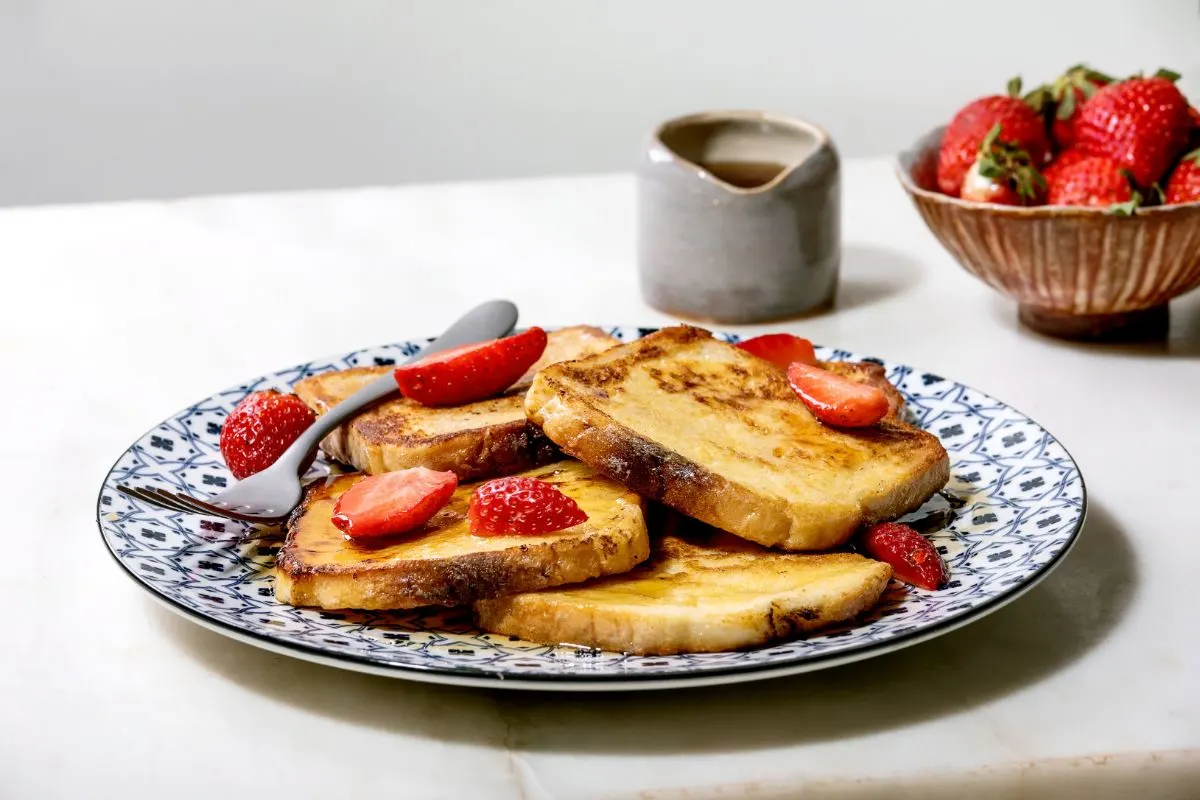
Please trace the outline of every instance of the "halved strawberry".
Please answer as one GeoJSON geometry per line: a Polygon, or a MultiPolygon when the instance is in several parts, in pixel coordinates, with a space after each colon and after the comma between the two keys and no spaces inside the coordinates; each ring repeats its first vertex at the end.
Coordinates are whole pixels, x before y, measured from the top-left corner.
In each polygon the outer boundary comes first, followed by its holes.
{"type": "Polygon", "coordinates": [[[895,577],[904,582],[929,590],[936,590],[946,583],[949,577],[947,569],[938,552],[928,540],[914,529],[901,523],[890,522],[876,525],[867,531],[862,538],[862,546],[870,556],[892,566],[895,577]]]}
{"type": "Polygon", "coordinates": [[[798,362],[814,366],[818,363],[812,342],[807,339],[787,333],[777,333],[757,336],[740,342],[737,347],[766,360],[785,370],[793,363],[798,362]]]}
{"type": "Polygon", "coordinates": [[[575,501],[548,482],[521,476],[514,476],[487,481],[476,489],[470,500],[468,514],[471,533],[478,536],[519,534],[541,534],[566,529],[585,522],[588,517],[575,501]]]}
{"type": "Polygon", "coordinates": [[[423,467],[416,467],[364,478],[355,484],[339,498],[333,510],[332,522],[349,538],[361,540],[408,532],[422,526],[448,503],[458,484],[456,475],[452,472],[433,471],[423,467]]]}
{"type": "Polygon", "coordinates": [[[880,421],[889,411],[889,402],[886,394],[878,387],[853,381],[826,370],[801,363],[793,363],[787,369],[789,384],[817,419],[827,425],[850,428],[870,426],[880,421]]]}
{"type": "Polygon", "coordinates": [[[519,379],[541,356],[546,346],[548,336],[540,327],[531,327],[521,333],[505,338],[453,349],[397,368],[393,374],[404,396],[424,405],[433,406],[454,406],[485,399],[501,393],[519,379]]]}

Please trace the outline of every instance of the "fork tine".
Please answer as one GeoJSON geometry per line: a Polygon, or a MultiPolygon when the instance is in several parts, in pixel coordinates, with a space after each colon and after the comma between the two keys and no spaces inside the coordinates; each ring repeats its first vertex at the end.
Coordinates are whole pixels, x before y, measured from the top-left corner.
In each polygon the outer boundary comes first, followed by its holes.
{"type": "Polygon", "coordinates": [[[173,501],[169,496],[161,497],[145,488],[119,485],[118,490],[124,494],[141,502],[173,512],[191,513],[189,508],[173,501]]]}
{"type": "Polygon", "coordinates": [[[157,499],[161,503],[171,505],[187,513],[197,513],[200,509],[191,503],[186,495],[157,487],[144,487],[143,491],[157,499]]]}
{"type": "Polygon", "coordinates": [[[157,488],[153,490],[158,496],[168,496],[176,503],[183,506],[192,513],[211,516],[227,517],[232,518],[233,512],[200,500],[189,495],[157,488]]]}
{"type": "Polygon", "coordinates": [[[245,522],[268,522],[277,518],[250,514],[237,511],[201,500],[198,498],[180,493],[170,493],[165,490],[157,489],[158,494],[170,494],[175,501],[188,507],[192,512],[205,515],[222,517],[245,522]]]}
{"type": "Polygon", "coordinates": [[[170,491],[156,487],[144,487],[143,492],[153,497],[162,504],[171,506],[177,508],[185,513],[198,513],[198,508],[188,502],[187,496],[180,493],[170,491]]]}
{"type": "Polygon", "coordinates": [[[157,487],[134,487],[119,485],[118,490],[125,494],[142,502],[173,512],[214,516],[252,523],[271,523],[284,518],[253,515],[227,509],[198,499],[182,493],[174,492],[157,487]]]}

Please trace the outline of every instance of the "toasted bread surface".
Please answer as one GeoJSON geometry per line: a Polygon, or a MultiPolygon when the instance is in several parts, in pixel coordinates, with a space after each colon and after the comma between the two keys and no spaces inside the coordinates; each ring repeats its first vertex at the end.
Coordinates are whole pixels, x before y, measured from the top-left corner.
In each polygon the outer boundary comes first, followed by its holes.
{"type": "Polygon", "coordinates": [[[715,338],[704,329],[678,325],[584,359],[546,367],[536,375],[525,402],[528,415],[559,448],[648,498],[655,499],[718,528],[758,543],[790,550],[824,550],[843,544],[860,526],[895,517],[917,507],[948,481],[948,455],[935,437],[892,416],[866,429],[836,429],[818,422],[790,388],[783,370],[715,338]]]}
{"type": "Polygon", "coordinates": [[[643,655],[722,651],[755,646],[852,619],[878,602],[891,576],[890,566],[852,553],[790,554],[768,551],[731,535],[715,532],[704,539],[670,534],[655,540],[650,559],[630,572],[574,585],[480,601],[474,605],[479,625],[488,632],[518,636],[537,643],[567,643],[643,655]]]}
{"type": "MultiPolygon", "coordinates": [[[[323,440],[322,449],[332,458],[371,475],[416,466],[455,472],[462,481],[513,473],[556,460],[561,454],[536,426],[528,422],[522,406],[524,394],[535,373],[548,364],[597,353],[619,343],[597,327],[577,326],[549,332],[545,353],[516,386],[501,396],[453,408],[430,408],[400,397],[377,405],[336,429],[323,440]]],[[[393,368],[389,366],[355,368],[312,376],[299,381],[293,389],[319,415],[393,368]]]]}
{"type": "Polygon", "coordinates": [[[460,485],[450,502],[421,529],[367,545],[349,541],[330,521],[337,498],[364,476],[359,474],[339,476],[311,487],[303,503],[289,522],[286,540],[278,556],[275,594],[281,601],[295,605],[329,608],[398,609],[427,605],[460,606],[478,599],[570,583],[628,570],[649,556],[649,544],[640,497],[577,461],[562,461],[522,473],[552,483],[578,503],[589,519],[580,525],[550,534],[525,536],[473,536],[468,529],[467,506],[475,485],[460,485]]]}

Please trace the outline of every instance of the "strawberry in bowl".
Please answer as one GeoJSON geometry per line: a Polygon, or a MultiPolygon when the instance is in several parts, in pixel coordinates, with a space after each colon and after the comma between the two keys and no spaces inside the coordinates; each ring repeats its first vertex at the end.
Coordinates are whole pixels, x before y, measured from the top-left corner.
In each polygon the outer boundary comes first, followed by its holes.
{"type": "Polygon", "coordinates": [[[1078,64],[1050,83],[1021,96],[1019,80],[1011,81],[1007,95],[991,95],[965,104],[944,128],[932,130],[898,158],[897,175],[928,227],[962,267],[1018,303],[1021,322],[1047,335],[1084,340],[1132,340],[1162,338],[1168,329],[1168,301],[1200,285],[1200,252],[1193,244],[1193,232],[1200,224],[1200,161],[1191,155],[1200,145],[1197,112],[1177,85],[1178,74],[1167,70],[1119,79],[1078,64]]]}

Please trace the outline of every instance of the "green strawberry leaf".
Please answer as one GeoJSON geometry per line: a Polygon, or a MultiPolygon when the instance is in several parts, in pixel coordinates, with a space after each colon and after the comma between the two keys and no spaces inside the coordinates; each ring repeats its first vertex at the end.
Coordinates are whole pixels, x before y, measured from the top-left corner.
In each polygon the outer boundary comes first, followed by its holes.
{"type": "Polygon", "coordinates": [[[1154,77],[1164,78],[1172,82],[1178,81],[1182,77],[1180,73],[1164,68],[1160,68],[1154,73],[1154,77]]]}
{"type": "Polygon", "coordinates": [[[1133,199],[1124,203],[1114,204],[1108,208],[1108,212],[1116,216],[1128,217],[1133,215],[1138,205],[1133,199]]]}
{"type": "Polygon", "coordinates": [[[1008,81],[1006,85],[1008,95],[1014,97],[1019,97],[1021,94],[1022,80],[1020,76],[1015,76],[1008,81]]]}
{"type": "Polygon", "coordinates": [[[1076,106],[1076,98],[1074,90],[1068,90],[1065,93],[1056,111],[1056,118],[1060,120],[1065,120],[1070,118],[1074,113],[1076,106]]]}
{"type": "Polygon", "coordinates": [[[1113,204],[1108,208],[1108,212],[1118,216],[1132,216],[1143,200],[1140,192],[1134,191],[1130,200],[1123,203],[1113,204]]]}
{"type": "Polygon", "coordinates": [[[1051,88],[1044,84],[1037,87],[1024,95],[1023,100],[1028,105],[1037,113],[1041,113],[1049,104],[1052,98],[1051,88]]]}

